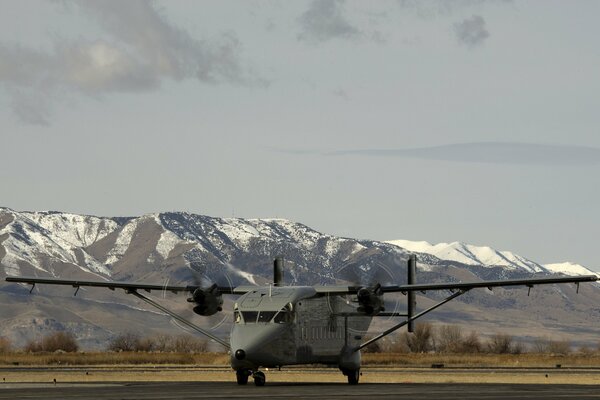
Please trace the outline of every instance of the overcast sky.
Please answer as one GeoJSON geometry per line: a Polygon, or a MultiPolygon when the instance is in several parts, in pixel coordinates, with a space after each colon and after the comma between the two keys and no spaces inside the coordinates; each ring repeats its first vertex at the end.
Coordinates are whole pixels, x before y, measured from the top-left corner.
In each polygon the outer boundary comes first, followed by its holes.
{"type": "Polygon", "coordinates": [[[599,1],[401,0],[372,2],[324,0],[306,1],[22,1],[3,2],[0,17],[0,205],[19,210],[55,210],[110,216],[177,210],[224,217],[279,217],[301,222],[326,233],[357,238],[426,240],[433,243],[459,241],[509,250],[542,263],[572,260],[599,271],[600,205],[600,34],[599,1]]]}

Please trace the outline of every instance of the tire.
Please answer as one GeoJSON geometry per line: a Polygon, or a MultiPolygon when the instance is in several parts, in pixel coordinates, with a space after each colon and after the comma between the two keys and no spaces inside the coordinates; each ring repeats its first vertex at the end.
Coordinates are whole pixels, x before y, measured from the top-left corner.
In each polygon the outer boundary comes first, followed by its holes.
{"type": "Polygon", "coordinates": [[[360,376],[360,370],[358,369],[356,370],[348,370],[347,373],[348,383],[352,385],[354,385],[358,384],[360,376]]]}
{"type": "Polygon", "coordinates": [[[249,375],[248,371],[244,370],[237,370],[236,372],[237,384],[240,385],[246,385],[248,382],[249,375]]]}
{"type": "Polygon", "coordinates": [[[266,381],[266,378],[263,372],[259,371],[256,371],[253,375],[255,385],[258,386],[264,386],[266,381]]]}

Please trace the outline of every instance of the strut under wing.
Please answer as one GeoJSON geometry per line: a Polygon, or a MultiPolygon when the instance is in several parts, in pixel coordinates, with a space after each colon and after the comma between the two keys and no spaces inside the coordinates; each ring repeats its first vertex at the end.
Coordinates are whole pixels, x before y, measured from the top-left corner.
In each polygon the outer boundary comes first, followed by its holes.
{"type": "Polygon", "coordinates": [[[588,275],[586,276],[568,276],[552,278],[532,278],[526,279],[504,280],[487,281],[464,283],[446,283],[418,284],[380,287],[383,292],[400,292],[407,293],[416,291],[439,290],[449,290],[453,292],[450,296],[428,308],[416,314],[408,313],[407,319],[395,325],[364,343],[351,349],[354,352],[358,351],[381,339],[386,336],[452,300],[475,288],[488,288],[508,286],[526,286],[530,288],[535,285],[565,283],[576,283],[578,290],[580,282],[596,282],[599,278],[594,275],[588,275]]]}
{"type": "MultiPolygon", "coordinates": [[[[192,329],[229,349],[229,343],[210,332],[196,325],[188,320],[166,308],[155,301],[138,292],[142,290],[147,292],[156,291],[167,291],[175,293],[184,292],[188,292],[192,294],[198,289],[204,289],[197,286],[177,286],[122,282],[106,281],[91,281],[69,280],[50,278],[24,277],[8,276],[5,280],[9,282],[31,284],[33,288],[37,284],[46,284],[71,286],[77,288],[76,294],[80,287],[103,287],[111,290],[122,289],[127,293],[136,297],[157,308],[192,329]]],[[[214,291],[218,290],[219,294],[233,294],[233,288],[227,287],[214,287],[214,291]]]]}

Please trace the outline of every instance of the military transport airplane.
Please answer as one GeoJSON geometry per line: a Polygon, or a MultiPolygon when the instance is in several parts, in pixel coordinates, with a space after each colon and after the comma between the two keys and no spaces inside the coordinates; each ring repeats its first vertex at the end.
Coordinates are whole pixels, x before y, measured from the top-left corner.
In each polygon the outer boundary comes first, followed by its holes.
{"type": "Polygon", "coordinates": [[[208,287],[196,286],[170,286],[133,283],[67,280],[52,278],[22,277],[6,277],[7,281],[34,285],[39,284],[70,285],[78,291],[80,287],[104,287],[112,290],[121,289],[159,309],[185,325],[219,343],[229,350],[231,365],[236,372],[238,384],[245,385],[251,375],[257,387],[265,384],[265,374],[258,369],[299,364],[323,364],[337,366],[346,377],[349,384],[357,384],[360,376],[361,352],[360,350],[408,324],[408,331],[412,333],[415,320],[473,289],[514,286],[528,286],[530,291],[534,285],[565,283],[575,283],[578,289],[581,282],[592,282],[599,279],[595,276],[572,276],[458,283],[415,284],[416,256],[410,255],[408,262],[408,285],[385,286],[379,283],[370,285],[283,286],[283,259],[277,258],[274,263],[274,281],[272,285],[260,286],[219,287],[216,283],[208,287]],[[190,292],[188,301],[194,304],[193,311],[201,316],[209,316],[222,311],[223,294],[240,296],[234,304],[234,322],[228,342],[164,307],[141,292],[153,291],[190,292]],[[403,321],[364,342],[362,332],[366,332],[373,317],[405,317],[403,321]],[[416,292],[437,291],[443,290],[453,292],[447,298],[420,312],[416,311],[416,292]],[[385,312],[384,294],[394,292],[407,295],[407,313],[385,312]]]}

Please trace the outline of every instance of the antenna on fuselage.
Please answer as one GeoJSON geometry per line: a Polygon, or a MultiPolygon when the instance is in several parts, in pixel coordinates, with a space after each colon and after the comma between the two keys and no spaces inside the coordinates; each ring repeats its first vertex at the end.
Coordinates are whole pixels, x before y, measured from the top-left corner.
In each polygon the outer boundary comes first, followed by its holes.
{"type": "Polygon", "coordinates": [[[284,263],[284,261],[283,257],[277,257],[274,261],[274,286],[283,286],[284,263]]]}
{"type": "MultiPolygon", "coordinates": [[[[407,317],[409,321],[407,327],[408,332],[414,332],[414,322],[412,318],[416,309],[416,292],[411,290],[407,292],[407,317]]],[[[407,272],[407,284],[412,285],[416,283],[416,268],[417,258],[415,254],[411,254],[408,259],[407,272]]]]}

